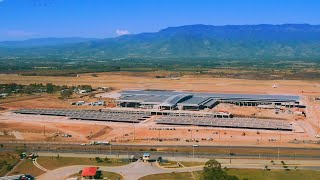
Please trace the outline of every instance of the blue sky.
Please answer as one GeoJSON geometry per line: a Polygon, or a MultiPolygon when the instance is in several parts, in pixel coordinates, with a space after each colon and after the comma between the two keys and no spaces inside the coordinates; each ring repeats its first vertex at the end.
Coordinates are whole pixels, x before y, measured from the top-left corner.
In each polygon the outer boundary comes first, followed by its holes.
{"type": "Polygon", "coordinates": [[[194,24],[227,25],[228,24],[270,24],[299,23],[320,24],[320,0],[0,0],[0,40],[17,40],[44,37],[87,37],[106,38],[128,33],[153,32],[171,26],[176,26],[194,24]]]}

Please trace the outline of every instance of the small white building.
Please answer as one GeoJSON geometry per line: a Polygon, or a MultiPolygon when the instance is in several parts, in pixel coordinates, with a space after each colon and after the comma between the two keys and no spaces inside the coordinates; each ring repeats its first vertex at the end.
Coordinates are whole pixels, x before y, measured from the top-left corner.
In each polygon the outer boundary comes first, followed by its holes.
{"type": "Polygon", "coordinates": [[[77,93],[80,94],[84,94],[90,92],[89,90],[82,89],[78,89],[77,93]]]}
{"type": "Polygon", "coordinates": [[[8,93],[2,93],[1,92],[0,97],[4,98],[8,96],[8,93]]]}
{"type": "Polygon", "coordinates": [[[94,102],[93,102],[88,105],[97,106],[104,106],[105,105],[105,101],[100,101],[102,100],[94,102]]]}

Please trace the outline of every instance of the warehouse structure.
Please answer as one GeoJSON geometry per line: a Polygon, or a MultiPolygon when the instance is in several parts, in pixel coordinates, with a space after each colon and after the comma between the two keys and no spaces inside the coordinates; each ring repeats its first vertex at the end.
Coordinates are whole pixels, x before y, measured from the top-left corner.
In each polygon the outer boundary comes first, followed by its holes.
{"type": "Polygon", "coordinates": [[[129,107],[149,109],[174,110],[199,110],[207,108],[212,108],[219,103],[229,103],[241,106],[248,106],[269,105],[291,107],[300,107],[300,96],[278,95],[263,95],[241,94],[233,94],[211,93],[202,93],[186,92],[172,91],[150,90],[128,90],[126,91],[122,91],[120,98],[116,100],[119,107],[129,107]]]}

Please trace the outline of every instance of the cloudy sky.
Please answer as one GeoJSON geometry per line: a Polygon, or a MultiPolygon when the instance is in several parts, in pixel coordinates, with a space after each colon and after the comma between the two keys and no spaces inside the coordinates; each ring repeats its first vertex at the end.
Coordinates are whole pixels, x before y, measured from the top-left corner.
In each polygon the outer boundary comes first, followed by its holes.
{"type": "Polygon", "coordinates": [[[131,33],[152,32],[171,26],[176,26],[194,24],[227,25],[228,24],[270,24],[299,23],[320,24],[320,0],[0,0],[0,41],[7,40],[17,40],[44,37],[91,37],[100,38],[113,37],[131,33]]]}

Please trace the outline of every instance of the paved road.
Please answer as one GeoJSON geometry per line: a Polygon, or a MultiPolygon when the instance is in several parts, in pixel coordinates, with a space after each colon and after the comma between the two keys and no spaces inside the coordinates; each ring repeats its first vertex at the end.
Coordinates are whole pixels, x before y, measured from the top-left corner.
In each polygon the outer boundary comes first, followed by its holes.
{"type": "MultiPolygon", "coordinates": [[[[20,146],[28,151],[33,151],[33,146],[35,151],[49,152],[62,153],[68,153],[75,152],[83,154],[110,154],[110,150],[112,149],[112,155],[124,155],[128,154],[132,155],[141,156],[142,152],[138,149],[144,149],[147,151],[152,148],[178,148],[179,152],[172,151],[168,152],[160,151],[162,152],[151,152],[156,156],[171,156],[192,157],[192,152],[181,152],[180,150],[186,149],[191,147],[192,146],[180,145],[173,146],[167,145],[137,145],[133,144],[127,145],[122,145],[112,144],[112,148],[109,146],[88,146],[82,147],[79,143],[75,144],[71,143],[62,143],[28,142],[20,141],[18,142],[15,141],[11,142],[0,142],[4,147],[0,149],[0,151],[11,150],[16,150],[18,146],[20,146]],[[137,150],[129,150],[132,148],[137,150]]],[[[200,146],[195,149],[195,157],[206,158],[223,158],[221,157],[229,158],[229,152],[235,153],[235,156],[231,156],[234,158],[247,158],[251,157],[258,158],[258,157],[265,158],[277,158],[279,154],[280,158],[313,159],[320,159],[320,148],[308,148],[300,147],[302,148],[286,147],[266,147],[242,146],[200,146]],[[260,154],[257,152],[261,152],[260,154]]]]}

